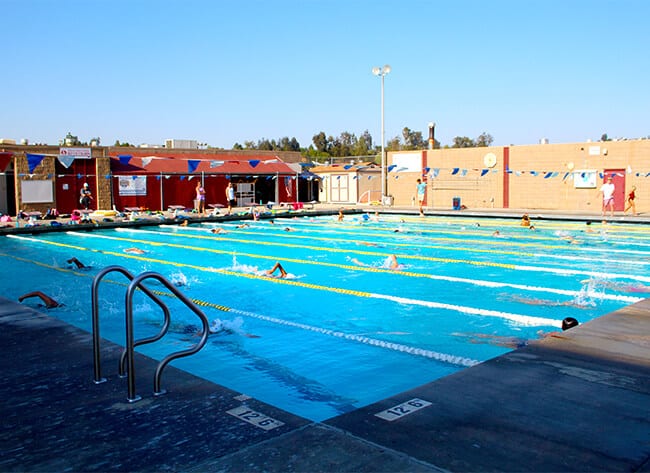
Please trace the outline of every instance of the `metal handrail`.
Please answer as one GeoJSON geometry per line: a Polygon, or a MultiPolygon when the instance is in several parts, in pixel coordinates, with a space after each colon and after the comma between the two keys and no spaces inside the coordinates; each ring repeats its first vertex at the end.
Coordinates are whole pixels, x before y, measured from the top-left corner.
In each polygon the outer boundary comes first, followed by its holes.
{"type": "MultiPolygon", "coordinates": [[[[98,272],[93,281],[92,288],[92,322],[93,344],[94,376],[94,384],[100,384],[107,381],[101,375],[100,346],[99,315],[98,302],[98,288],[101,281],[106,275],[112,272],[118,272],[124,275],[131,281],[135,278],[129,271],[120,266],[113,265],[105,268],[98,272]]],[[[157,304],[162,308],[164,315],[164,321],[161,330],[157,335],[135,341],[133,346],[137,346],[156,341],[163,337],[168,331],[170,324],[170,314],[169,310],[162,300],[144,286],[137,286],[157,304]]],[[[120,376],[124,376],[123,365],[123,360],[125,356],[126,350],[122,354],[118,367],[118,372],[120,376]]]]}
{"type": "Polygon", "coordinates": [[[159,274],[154,272],[145,272],[136,277],[130,282],[126,294],[126,352],[128,383],[128,395],[127,400],[134,403],[142,398],[136,395],[135,382],[134,352],[135,344],[133,337],[133,295],[136,289],[145,287],[140,284],[146,279],[156,279],[168,289],[201,319],[203,327],[200,340],[191,348],[173,353],[165,357],[157,366],[154,377],[154,396],[163,395],[166,391],[160,388],[162,372],[165,367],[172,361],[179,358],[188,356],[201,350],[206,343],[209,335],[209,323],[205,314],[189,299],[181,292],[169,281],[159,274]]]}

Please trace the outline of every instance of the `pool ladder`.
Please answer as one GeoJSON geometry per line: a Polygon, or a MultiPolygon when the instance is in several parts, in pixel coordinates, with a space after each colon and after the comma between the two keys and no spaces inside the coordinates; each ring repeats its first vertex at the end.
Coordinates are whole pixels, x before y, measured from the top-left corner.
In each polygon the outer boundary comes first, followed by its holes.
{"type": "Polygon", "coordinates": [[[165,394],[166,390],[161,389],[161,378],[164,368],[173,360],[191,355],[201,350],[207,341],[209,333],[209,323],[205,314],[170,282],[160,274],[153,272],[144,272],[136,277],[123,267],[114,265],[104,268],[95,276],[92,286],[92,323],[94,374],[94,384],[100,384],[107,381],[101,375],[98,294],[99,285],[104,276],[112,272],[117,272],[122,274],[130,280],[126,293],[125,313],[126,329],[126,347],[121,354],[118,369],[118,373],[120,377],[128,376],[128,402],[137,402],[142,398],[136,394],[135,382],[134,353],[135,347],[160,340],[169,330],[171,318],[169,309],[162,300],[142,283],[148,279],[155,279],[168,289],[193,312],[199,317],[202,327],[199,341],[188,349],[172,353],[161,360],[156,368],[154,376],[154,396],[159,396],[165,394]],[[159,333],[151,337],[134,340],[133,323],[133,295],[138,289],[145,294],[162,309],[164,318],[163,324],[159,333]]]}

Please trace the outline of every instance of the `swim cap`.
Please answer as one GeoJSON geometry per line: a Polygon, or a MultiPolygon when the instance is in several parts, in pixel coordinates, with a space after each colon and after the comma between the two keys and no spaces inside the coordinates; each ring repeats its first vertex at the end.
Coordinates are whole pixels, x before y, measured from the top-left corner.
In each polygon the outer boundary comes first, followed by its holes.
{"type": "Polygon", "coordinates": [[[579,323],[575,318],[571,317],[568,317],[562,320],[562,330],[564,331],[579,325],[579,323]]]}

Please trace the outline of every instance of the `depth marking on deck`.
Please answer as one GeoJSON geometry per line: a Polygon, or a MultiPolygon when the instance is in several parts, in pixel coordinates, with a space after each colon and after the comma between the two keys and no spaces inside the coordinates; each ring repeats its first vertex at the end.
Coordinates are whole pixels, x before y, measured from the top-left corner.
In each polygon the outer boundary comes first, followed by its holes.
{"type": "Polygon", "coordinates": [[[271,430],[285,424],[278,420],[269,417],[261,413],[255,411],[245,406],[242,406],[226,411],[229,414],[264,430],[271,430]]]}
{"type": "Polygon", "coordinates": [[[378,413],[375,416],[390,422],[415,412],[433,404],[427,401],[416,398],[410,400],[398,405],[378,413]]]}

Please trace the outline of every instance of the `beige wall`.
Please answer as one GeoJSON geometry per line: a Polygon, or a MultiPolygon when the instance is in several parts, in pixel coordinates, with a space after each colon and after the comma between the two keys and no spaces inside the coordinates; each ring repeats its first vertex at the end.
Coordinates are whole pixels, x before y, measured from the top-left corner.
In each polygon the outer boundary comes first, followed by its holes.
{"type": "MultiPolygon", "coordinates": [[[[625,186],[625,196],[632,186],[637,186],[637,212],[650,212],[650,177],[645,177],[650,171],[650,140],[629,141],[538,145],[413,151],[414,154],[424,153],[423,164],[431,170],[426,174],[427,188],[427,206],[437,208],[451,208],[453,197],[460,197],[463,205],[469,208],[498,208],[575,210],[589,212],[600,212],[601,202],[598,189],[602,183],[601,173],[608,170],[624,170],[616,179],[616,186],[625,186]],[[576,188],[574,178],[579,170],[598,170],[596,188],[576,188]],[[486,167],[485,156],[490,152],[497,158],[494,167],[486,167]],[[437,177],[431,177],[437,169],[437,177]],[[506,164],[511,172],[506,172],[506,164]]],[[[399,173],[398,180],[393,173],[389,173],[388,194],[394,196],[394,204],[400,206],[410,206],[415,195],[415,183],[420,173],[399,173]]],[[[392,153],[388,153],[388,165],[392,164],[392,153]]]]}

